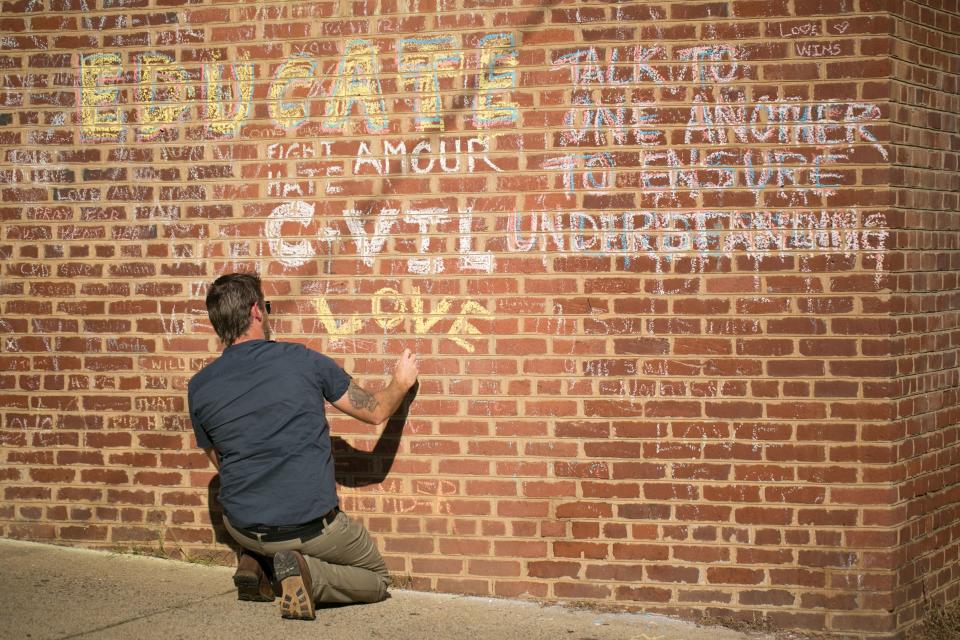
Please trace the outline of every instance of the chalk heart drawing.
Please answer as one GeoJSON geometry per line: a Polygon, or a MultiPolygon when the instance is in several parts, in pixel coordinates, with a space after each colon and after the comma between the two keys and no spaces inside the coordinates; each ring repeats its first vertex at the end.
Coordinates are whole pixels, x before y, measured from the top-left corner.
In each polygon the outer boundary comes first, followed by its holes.
{"type": "Polygon", "coordinates": [[[835,32],[842,34],[846,32],[849,27],[849,21],[844,21],[844,22],[834,25],[835,32]]]}

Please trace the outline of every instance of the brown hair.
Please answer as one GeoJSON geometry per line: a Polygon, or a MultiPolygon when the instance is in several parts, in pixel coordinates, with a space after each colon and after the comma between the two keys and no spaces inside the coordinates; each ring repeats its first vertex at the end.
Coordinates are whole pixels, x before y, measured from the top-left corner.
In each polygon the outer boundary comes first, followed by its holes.
{"type": "Polygon", "coordinates": [[[247,331],[251,323],[250,306],[255,303],[264,310],[264,296],[262,292],[260,277],[254,273],[230,273],[217,278],[208,290],[205,301],[209,318],[216,333],[225,345],[230,346],[247,331]]]}

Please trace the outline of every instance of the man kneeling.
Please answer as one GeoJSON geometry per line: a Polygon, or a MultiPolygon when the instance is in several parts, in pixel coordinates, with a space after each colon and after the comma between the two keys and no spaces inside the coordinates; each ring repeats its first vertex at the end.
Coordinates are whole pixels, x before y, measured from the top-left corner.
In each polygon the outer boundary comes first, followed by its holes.
{"type": "Polygon", "coordinates": [[[358,386],[331,358],[295,343],[274,342],[270,339],[269,302],[265,301],[258,275],[237,273],[219,277],[209,288],[205,303],[212,326],[225,346],[222,355],[193,376],[188,386],[189,412],[197,440],[220,472],[225,529],[250,555],[242,554],[234,578],[240,600],[273,600],[270,572],[282,588],[280,607],[283,618],[314,619],[316,603],[376,602],[385,598],[390,577],[380,554],[365,528],[339,509],[329,428],[325,415],[324,399],[346,414],[370,424],[383,424],[398,408],[419,374],[416,356],[407,350],[399,357],[392,380],[382,391],[371,393],[358,386]]]}

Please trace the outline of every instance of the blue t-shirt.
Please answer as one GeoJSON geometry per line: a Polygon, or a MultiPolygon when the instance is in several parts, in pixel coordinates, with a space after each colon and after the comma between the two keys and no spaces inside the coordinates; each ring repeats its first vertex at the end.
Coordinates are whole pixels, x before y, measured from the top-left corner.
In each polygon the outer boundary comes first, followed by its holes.
{"type": "Polygon", "coordinates": [[[297,525],[319,518],[338,504],[328,423],[325,417],[324,400],[337,401],[346,391],[352,378],[331,359],[300,344],[258,340],[249,340],[226,348],[220,357],[193,376],[188,385],[188,401],[191,421],[200,447],[216,449],[220,456],[221,503],[233,526],[245,527],[253,525],[297,525]]]}

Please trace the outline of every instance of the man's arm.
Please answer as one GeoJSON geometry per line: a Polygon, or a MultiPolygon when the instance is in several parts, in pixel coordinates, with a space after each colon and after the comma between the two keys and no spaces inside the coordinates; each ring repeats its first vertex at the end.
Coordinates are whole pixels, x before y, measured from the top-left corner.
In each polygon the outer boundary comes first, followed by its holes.
{"type": "Polygon", "coordinates": [[[400,356],[390,383],[382,391],[370,393],[352,381],[344,395],[331,403],[339,410],[363,422],[376,425],[384,422],[392,416],[400,406],[405,395],[416,382],[418,373],[418,366],[416,356],[407,348],[400,356]]]}

